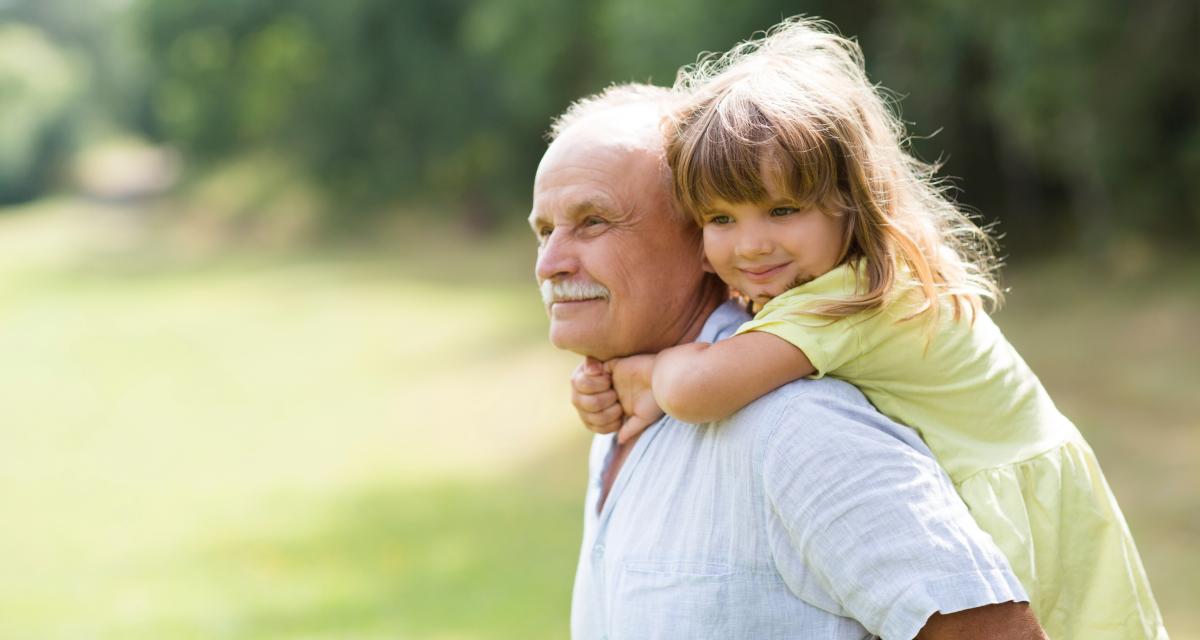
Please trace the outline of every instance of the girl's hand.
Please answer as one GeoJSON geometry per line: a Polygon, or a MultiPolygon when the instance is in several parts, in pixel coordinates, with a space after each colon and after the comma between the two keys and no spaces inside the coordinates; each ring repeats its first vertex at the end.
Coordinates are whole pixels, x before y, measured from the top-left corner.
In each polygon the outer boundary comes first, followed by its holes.
{"type": "Polygon", "coordinates": [[[655,355],[638,355],[609,361],[604,365],[611,373],[611,380],[624,415],[624,420],[618,433],[618,443],[624,444],[662,417],[664,413],[655,400],[651,388],[651,381],[655,360],[655,355]]]}
{"type": "Polygon", "coordinates": [[[608,367],[596,359],[588,357],[585,362],[578,366],[571,377],[572,392],[571,401],[587,429],[598,434],[606,434],[614,432],[621,428],[623,412],[616,393],[613,389],[612,380],[608,367]]]}

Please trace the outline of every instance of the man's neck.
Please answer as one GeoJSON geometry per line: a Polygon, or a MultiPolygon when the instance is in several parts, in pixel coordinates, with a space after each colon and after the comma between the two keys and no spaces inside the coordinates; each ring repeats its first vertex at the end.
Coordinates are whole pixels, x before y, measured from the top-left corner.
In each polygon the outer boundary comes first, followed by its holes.
{"type": "MultiPolygon", "coordinates": [[[[677,345],[694,342],[699,336],[712,313],[728,299],[728,289],[714,276],[707,279],[703,292],[687,319],[683,333],[675,343],[677,345]]],[[[614,443],[609,465],[602,473],[602,486],[600,498],[596,506],[597,514],[601,511],[620,470],[629,454],[644,431],[622,444],[614,443]]]]}
{"type": "Polygon", "coordinates": [[[673,345],[679,345],[693,342],[698,338],[711,314],[729,298],[728,288],[714,276],[710,275],[706,280],[702,292],[687,319],[681,334],[673,345]]]}

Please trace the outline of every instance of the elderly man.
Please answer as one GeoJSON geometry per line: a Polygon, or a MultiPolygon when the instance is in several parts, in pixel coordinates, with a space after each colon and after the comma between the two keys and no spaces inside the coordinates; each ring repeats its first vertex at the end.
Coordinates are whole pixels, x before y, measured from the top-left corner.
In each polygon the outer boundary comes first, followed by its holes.
{"type": "MultiPolygon", "coordinates": [[[[789,383],[720,423],[688,426],[666,416],[623,447],[611,436],[598,436],[593,444],[584,537],[573,596],[572,635],[579,640],[641,638],[862,638],[873,634],[888,638],[1043,638],[1005,558],[980,531],[919,438],[876,412],[855,388],[833,379],[789,383]]],[[[600,360],[661,349],[694,340],[713,341],[728,337],[747,316],[728,300],[724,284],[703,270],[699,234],[673,203],[659,126],[670,95],[665,89],[626,85],[577,103],[554,124],[552,142],[537,171],[530,221],[539,243],[536,273],[550,317],[550,339],[555,346],[600,360]]]]}

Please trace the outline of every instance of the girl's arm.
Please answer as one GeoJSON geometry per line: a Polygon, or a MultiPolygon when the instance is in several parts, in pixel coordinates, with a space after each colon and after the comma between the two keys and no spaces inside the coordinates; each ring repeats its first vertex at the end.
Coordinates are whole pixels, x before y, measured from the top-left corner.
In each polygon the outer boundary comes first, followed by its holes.
{"type": "Polygon", "coordinates": [[[664,412],[681,421],[696,424],[722,419],[736,412],[754,400],[789,382],[815,373],[815,367],[801,350],[783,339],[765,332],[751,331],[713,344],[691,343],[664,350],[655,357],[651,382],[654,399],[664,412]]]}
{"type": "Polygon", "coordinates": [[[597,433],[610,433],[619,429],[618,440],[624,443],[658,419],[664,411],[679,420],[696,424],[725,418],[759,397],[788,382],[814,373],[815,369],[802,351],[786,341],[771,334],[753,331],[714,344],[692,343],[670,348],[655,355],[647,354],[615,359],[602,365],[590,359],[578,368],[572,378],[572,401],[586,427],[597,433]]]}

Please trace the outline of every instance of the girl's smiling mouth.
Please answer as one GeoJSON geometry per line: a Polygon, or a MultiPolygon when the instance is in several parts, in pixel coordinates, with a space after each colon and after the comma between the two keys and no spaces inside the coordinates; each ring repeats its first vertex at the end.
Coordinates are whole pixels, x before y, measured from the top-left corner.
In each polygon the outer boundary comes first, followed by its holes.
{"type": "Polygon", "coordinates": [[[790,261],[773,265],[769,265],[750,268],[738,268],[738,271],[742,273],[748,279],[755,282],[762,282],[772,279],[777,276],[787,267],[792,263],[790,261]]]}

